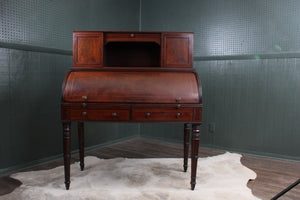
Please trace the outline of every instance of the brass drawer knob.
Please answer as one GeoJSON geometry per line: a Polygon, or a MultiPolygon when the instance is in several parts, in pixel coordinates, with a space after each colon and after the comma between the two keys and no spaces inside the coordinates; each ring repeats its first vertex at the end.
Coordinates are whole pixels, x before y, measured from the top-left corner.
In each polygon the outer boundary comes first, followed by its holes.
{"type": "Polygon", "coordinates": [[[130,34],[130,37],[134,37],[135,36],[132,32],[132,34],[130,34]]]}
{"type": "Polygon", "coordinates": [[[88,105],[86,103],[82,103],[82,107],[84,108],[88,105]]]}
{"type": "Polygon", "coordinates": [[[181,113],[177,113],[176,116],[178,119],[181,115],[181,113]]]}
{"type": "Polygon", "coordinates": [[[113,114],[112,112],[112,117],[116,117],[117,115],[118,114],[114,112],[113,114]]]}
{"type": "Polygon", "coordinates": [[[179,103],[176,107],[176,109],[180,109],[181,107],[181,105],[179,103]]]}
{"type": "Polygon", "coordinates": [[[82,112],[82,115],[85,116],[87,115],[87,112],[82,112]]]}
{"type": "Polygon", "coordinates": [[[83,101],[84,100],[87,100],[87,96],[82,96],[83,101]]]}
{"type": "Polygon", "coordinates": [[[151,113],[146,113],[146,117],[149,118],[151,115],[151,113]]]}
{"type": "Polygon", "coordinates": [[[179,102],[183,99],[181,97],[177,97],[176,100],[176,102],[179,102]]]}

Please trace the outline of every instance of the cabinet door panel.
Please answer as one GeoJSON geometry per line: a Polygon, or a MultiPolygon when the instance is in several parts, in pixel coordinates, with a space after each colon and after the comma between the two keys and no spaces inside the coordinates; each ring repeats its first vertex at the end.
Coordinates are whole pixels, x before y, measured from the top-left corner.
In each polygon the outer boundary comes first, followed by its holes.
{"type": "Polygon", "coordinates": [[[103,33],[99,32],[83,33],[77,33],[75,32],[73,36],[73,66],[85,66],[89,67],[102,66],[103,60],[103,33]]]}
{"type": "Polygon", "coordinates": [[[193,61],[193,37],[192,33],[165,33],[164,32],[163,37],[162,66],[164,67],[192,67],[193,61]]]}

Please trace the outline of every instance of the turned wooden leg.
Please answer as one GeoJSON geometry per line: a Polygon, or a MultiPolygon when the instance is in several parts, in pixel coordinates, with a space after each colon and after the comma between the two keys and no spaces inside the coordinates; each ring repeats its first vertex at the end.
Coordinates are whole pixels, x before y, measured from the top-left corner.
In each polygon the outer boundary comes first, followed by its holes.
{"type": "Polygon", "coordinates": [[[188,164],[189,148],[190,132],[190,124],[186,124],[188,123],[184,124],[184,163],[183,168],[184,166],[184,172],[188,171],[187,170],[188,164]]]}
{"type": "Polygon", "coordinates": [[[70,122],[66,123],[63,123],[63,151],[64,163],[65,181],[65,186],[68,191],[70,184],[70,160],[71,156],[70,151],[70,132],[71,134],[70,127],[70,122]]]}
{"type": "Polygon", "coordinates": [[[191,189],[194,190],[196,183],[197,165],[198,156],[200,132],[200,124],[193,124],[192,127],[192,150],[191,157],[192,161],[191,168],[191,189]]]}
{"type": "Polygon", "coordinates": [[[80,165],[81,171],[85,170],[84,169],[84,123],[82,122],[78,122],[78,135],[79,149],[80,165]]]}

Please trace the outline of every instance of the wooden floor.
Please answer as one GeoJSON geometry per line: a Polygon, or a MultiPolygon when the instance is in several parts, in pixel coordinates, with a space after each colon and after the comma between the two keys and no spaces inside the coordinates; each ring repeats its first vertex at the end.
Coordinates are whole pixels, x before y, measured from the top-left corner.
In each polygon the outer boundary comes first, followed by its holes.
{"type": "MultiPolygon", "coordinates": [[[[248,187],[252,189],[253,194],[262,199],[267,200],[273,197],[282,190],[300,178],[300,162],[295,162],[273,159],[244,155],[241,161],[244,165],[253,170],[257,173],[257,178],[248,182],[248,187]]],[[[181,145],[142,139],[136,139],[134,140],[128,141],[114,145],[89,152],[85,155],[91,155],[103,158],[125,157],[134,158],[145,158],[168,157],[178,158],[183,156],[183,146],[181,145]]],[[[22,183],[7,176],[0,178],[0,196],[8,193],[12,191],[22,183]]],[[[279,199],[280,200],[300,200],[300,184],[279,199]]],[[[200,147],[199,156],[204,157],[218,155],[224,153],[224,152],[209,149],[201,148],[200,147]]],[[[28,169],[31,170],[36,170],[49,169],[63,164],[62,159],[45,165],[44,165],[28,169]]],[[[78,157],[74,157],[71,161],[78,161],[78,157]]]]}

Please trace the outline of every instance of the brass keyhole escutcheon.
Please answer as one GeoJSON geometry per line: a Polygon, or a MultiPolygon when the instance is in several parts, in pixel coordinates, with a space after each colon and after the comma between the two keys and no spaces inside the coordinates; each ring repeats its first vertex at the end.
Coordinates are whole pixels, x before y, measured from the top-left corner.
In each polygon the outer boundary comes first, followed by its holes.
{"type": "Polygon", "coordinates": [[[87,100],[87,96],[82,96],[83,101],[84,100],[87,100]]]}
{"type": "Polygon", "coordinates": [[[176,102],[179,102],[183,99],[181,97],[177,97],[176,100],[176,102]]]}

